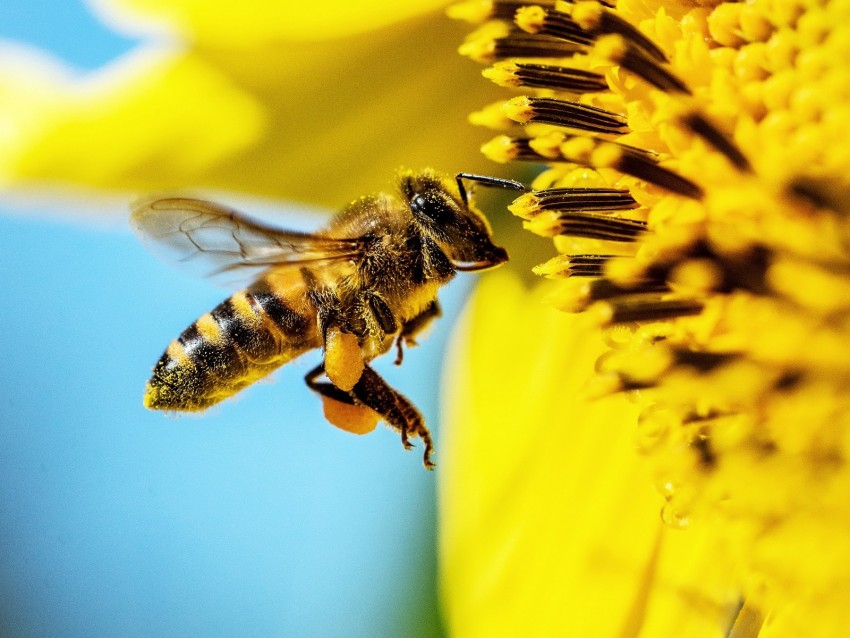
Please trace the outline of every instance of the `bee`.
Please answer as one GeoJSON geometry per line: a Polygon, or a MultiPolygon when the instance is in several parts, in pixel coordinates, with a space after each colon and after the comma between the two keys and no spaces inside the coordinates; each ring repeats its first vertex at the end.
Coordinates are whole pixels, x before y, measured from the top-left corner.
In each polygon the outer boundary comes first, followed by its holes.
{"type": "Polygon", "coordinates": [[[369,363],[396,345],[396,365],[402,362],[403,348],[415,345],[417,337],[440,313],[437,291],[460,271],[480,271],[500,265],[509,259],[506,250],[494,244],[489,224],[471,200],[463,181],[521,190],[525,187],[511,180],[461,173],[453,179],[430,170],[399,172],[397,196],[380,193],[356,199],[335,216],[325,228],[313,234],[280,229],[249,218],[228,207],[203,200],[175,197],[137,201],[132,207],[131,224],[141,239],[169,252],[181,264],[203,265],[207,276],[246,279],[254,281],[199,318],[171,343],[154,367],[142,401],[148,409],[172,411],[201,411],[231,396],[309,350],[323,348],[323,362],[305,376],[306,385],[322,397],[326,419],[339,428],[360,434],[373,430],[381,419],[400,433],[403,446],[409,450],[412,436],[423,440],[425,468],[432,468],[433,442],[419,409],[375,372],[369,363]]]}

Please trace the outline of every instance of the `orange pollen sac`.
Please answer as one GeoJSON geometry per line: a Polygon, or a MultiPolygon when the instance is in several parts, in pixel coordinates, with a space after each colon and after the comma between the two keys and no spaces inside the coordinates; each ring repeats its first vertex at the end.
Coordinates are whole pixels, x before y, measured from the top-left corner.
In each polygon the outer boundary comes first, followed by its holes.
{"type": "Polygon", "coordinates": [[[324,417],[333,425],[342,430],[355,434],[362,435],[372,432],[376,427],[381,417],[368,407],[351,405],[322,396],[324,417]]]}
{"type": "Polygon", "coordinates": [[[326,334],[324,365],[327,376],[336,387],[347,392],[351,390],[360,378],[364,369],[364,364],[361,350],[356,336],[352,334],[343,332],[338,327],[331,327],[326,334]]]}

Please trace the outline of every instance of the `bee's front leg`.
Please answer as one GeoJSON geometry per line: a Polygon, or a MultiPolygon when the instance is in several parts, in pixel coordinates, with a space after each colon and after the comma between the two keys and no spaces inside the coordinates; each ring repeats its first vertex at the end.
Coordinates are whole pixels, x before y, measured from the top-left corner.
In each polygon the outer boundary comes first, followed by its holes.
{"type": "Polygon", "coordinates": [[[442,315],[441,308],[437,299],[435,299],[421,312],[404,323],[396,341],[397,352],[397,356],[394,362],[395,365],[401,365],[403,358],[403,345],[409,347],[417,345],[415,337],[428,327],[432,321],[442,315]]]}

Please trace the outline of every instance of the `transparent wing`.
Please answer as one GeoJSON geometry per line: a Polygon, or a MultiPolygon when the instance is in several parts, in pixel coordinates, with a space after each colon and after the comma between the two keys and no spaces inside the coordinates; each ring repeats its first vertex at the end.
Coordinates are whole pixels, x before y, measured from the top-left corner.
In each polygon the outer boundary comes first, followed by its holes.
{"type": "Polygon", "coordinates": [[[332,238],[319,235],[283,230],[246,217],[234,209],[207,201],[180,197],[138,200],[132,203],[131,225],[144,244],[164,260],[196,275],[212,278],[216,283],[233,287],[250,281],[269,268],[289,265],[294,266],[355,258],[360,251],[362,243],[359,239],[332,238]]]}

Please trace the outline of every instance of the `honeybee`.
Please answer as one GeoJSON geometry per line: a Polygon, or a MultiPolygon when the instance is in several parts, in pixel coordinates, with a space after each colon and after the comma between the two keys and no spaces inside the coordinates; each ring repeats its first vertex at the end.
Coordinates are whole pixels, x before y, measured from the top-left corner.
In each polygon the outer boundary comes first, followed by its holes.
{"type": "Polygon", "coordinates": [[[397,345],[396,365],[402,362],[403,348],[413,346],[422,330],[441,314],[437,291],[460,271],[480,271],[500,265],[509,259],[506,250],[494,244],[489,224],[471,200],[463,181],[520,190],[525,188],[515,181],[462,173],[453,179],[429,169],[398,173],[398,196],[380,193],[355,200],[338,213],[324,229],[312,234],[279,229],[249,218],[228,207],[202,200],[178,197],[141,200],[132,205],[131,224],[141,239],[169,252],[178,264],[197,263],[208,266],[207,276],[249,279],[254,282],[205,314],[172,341],[154,367],[142,401],[147,408],[170,411],[201,411],[236,393],[309,350],[323,348],[323,362],[305,376],[306,385],[322,397],[326,419],[338,427],[354,433],[370,432],[381,419],[400,433],[403,446],[409,450],[411,437],[420,437],[424,446],[423,464],[430,469],[433,443],[420,411],[404,396],[393,388],[368,364],[397,345]]]}

